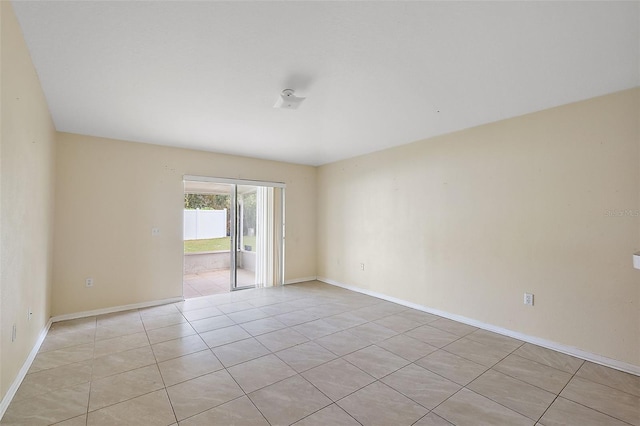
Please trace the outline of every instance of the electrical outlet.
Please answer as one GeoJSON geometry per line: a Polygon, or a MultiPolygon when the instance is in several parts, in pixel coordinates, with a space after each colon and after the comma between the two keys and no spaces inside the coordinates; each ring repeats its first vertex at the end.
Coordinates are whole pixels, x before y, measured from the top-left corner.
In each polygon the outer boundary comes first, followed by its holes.
{"type": "Polygon", "coordinates": [[[360,263],[360,268],[363,272],[365,269],[365,265],[364,263],[360,263]]]}
{"type": "Polygon", "coordinates": [[[85,282],[85,286],[88,287],[93,287],[94,285],[94,279],[92,278],[86,278],[85,282]]]}
{"type": "Polygon", "coordinates": [[[28,321],[31,321],[33,314],[32,310],[30,307],[28,310],[28,321]]]}
{"type": "Polygon", "coordinates": [[[160,229],[156,227],[153,227],[151,232],[152,236],[159,236],[160,234],[160,229]]]}
{"type": "Polygon", "coordinates": [[[524,293],[524,304],[529,306],[533,306],[534,304],[534,295],[530,293],[524,293]]]}
{"type": "Polygon", "coordinates": [[[16,324],[13,324],[12,328],[12,332],[11,341],[14,342],[16,340],[17,336],[17,328],[16,324]]]}

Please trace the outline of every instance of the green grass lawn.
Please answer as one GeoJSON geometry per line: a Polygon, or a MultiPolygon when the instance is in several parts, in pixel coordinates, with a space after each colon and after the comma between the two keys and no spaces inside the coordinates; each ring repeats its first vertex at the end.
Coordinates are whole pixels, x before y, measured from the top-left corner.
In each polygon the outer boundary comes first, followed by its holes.
{"type": "MultiPolygon", "coordinates": [[[[213,251],[218,251],[229,250],[230,246],[230,237],[223,237],[223,238],[192,240],[184,240],[184,253],[193,253],[213,251]]],[[[254,252],[255,250],[255,236],[245,236],[243,240],[245,245],[251,245],[254,252]]]]}

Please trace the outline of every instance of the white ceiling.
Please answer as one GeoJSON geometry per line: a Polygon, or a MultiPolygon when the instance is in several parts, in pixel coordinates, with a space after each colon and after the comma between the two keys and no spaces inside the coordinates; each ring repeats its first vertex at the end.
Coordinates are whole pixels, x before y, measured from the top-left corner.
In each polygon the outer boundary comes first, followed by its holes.
{"type": "Polygon", "coordinates": [[[640,85],[640,2],[348,2],[80,1],[13,1],[57,129],[62,131],[317,165],[640,85]],[[271,108],[283,88],[291,88],[307,99],[297,111],[271,108]]]}

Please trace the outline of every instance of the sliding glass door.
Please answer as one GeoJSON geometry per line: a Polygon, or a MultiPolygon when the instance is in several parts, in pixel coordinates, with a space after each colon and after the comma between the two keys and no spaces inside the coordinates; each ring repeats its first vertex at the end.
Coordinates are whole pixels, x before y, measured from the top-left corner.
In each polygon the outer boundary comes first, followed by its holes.
{"type": "Polygon", "coordinates": [[[194,279],[192,274],[187,279],[187,271],[194,262],[192,258],[196,254],[187,253],[186,245],[206,247],[206,244],[187,240],[188,231],[188,214],[193,215],[191,211],[186,210],[187,203],[185,201],[185,297],[192,291],[188,286],[188,280],[196,280],[201,287],[205,286],[201,277],[209,275],[220,281],[224,274],[224,268],[228,266],[228,287],[230,291],[249,288],[279,285],[283,283],[284,272],[284,184],[268,182],[235,180],[193,176],[185,176],[185,200],[192,194],[198,192],[217,197],[227,197],[226,220],[228,256],[228,262],[207,262],[205,257],[225,256],[220,250],[215,252],[203,251],[200,264],[209,264],[216,270],[200,272],[194,279]]]}

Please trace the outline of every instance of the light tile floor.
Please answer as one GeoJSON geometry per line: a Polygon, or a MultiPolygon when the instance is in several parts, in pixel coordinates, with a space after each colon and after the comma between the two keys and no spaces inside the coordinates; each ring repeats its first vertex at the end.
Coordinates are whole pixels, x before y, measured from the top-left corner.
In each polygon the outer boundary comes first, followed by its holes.
{"type": "Polygon", "coordinates": [[[415,425],[419,426],[470,425],[640,425],[640,378],[526,343],[381,300],[316,282],[283,287],[249,290],[189,300],[170,305],[55,323],[1,423],[24,425],[54,424],[69,425],[268,425],[415,425]]]}
{"type": "MultiPolygon", "coordinates": [[[[183,297],[187,299],[217,294],[230,293],[230,269],[221,269],[219,270],[206,271],[195,274],[185,274],[183,277],[183,297]]],[[[239,287],[255,285],[255,272],[242,269],[237,269],[236,279],[239,287]]]]}

